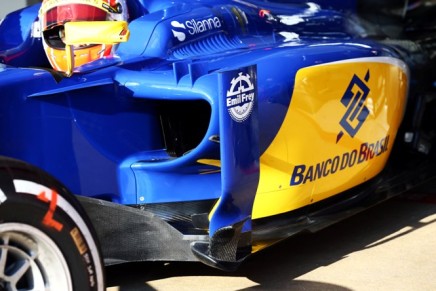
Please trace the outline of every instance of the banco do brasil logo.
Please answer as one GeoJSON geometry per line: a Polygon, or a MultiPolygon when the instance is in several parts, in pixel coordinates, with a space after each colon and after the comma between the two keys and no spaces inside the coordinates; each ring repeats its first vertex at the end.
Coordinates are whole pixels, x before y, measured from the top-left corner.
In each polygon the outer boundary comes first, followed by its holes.
{"type": "Polygon", "coordinates": [[[337,137],[336,142],[338,143],[343,136],[345,131],[352,137],[354,137],[360,129],[366,120],[369,114],[369,111],[365,104],[367,98],[370,90],[367,84],[370,78],[370,74],[369,70],[368,70],[363,80],[356,75],[354,75],[343,96],[341,99],[341,103],[346,107],[346,111],[344,115],[340,121],[340,124],[344,131],[340,131],[337,137]]]}

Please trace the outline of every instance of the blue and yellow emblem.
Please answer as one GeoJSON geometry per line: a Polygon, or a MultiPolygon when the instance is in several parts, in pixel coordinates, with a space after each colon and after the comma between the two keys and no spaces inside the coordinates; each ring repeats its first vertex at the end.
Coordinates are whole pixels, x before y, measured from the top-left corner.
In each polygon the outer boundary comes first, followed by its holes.
{"type": "Polygon", "coordinates": [[[322,200],[342,192],[375,177],[383,168],[388,158],[403,115],[397,112],[404,112],[408,81],[408,73],[405,64],[396,59],[385,57],[374,57],[341,61],[304,68],[298,71],[295,78],[295,86],[288,112],[276,137],[261,157],[261,170],[260,181],[253,212],[253,219],[288,212],[322,200]]]}

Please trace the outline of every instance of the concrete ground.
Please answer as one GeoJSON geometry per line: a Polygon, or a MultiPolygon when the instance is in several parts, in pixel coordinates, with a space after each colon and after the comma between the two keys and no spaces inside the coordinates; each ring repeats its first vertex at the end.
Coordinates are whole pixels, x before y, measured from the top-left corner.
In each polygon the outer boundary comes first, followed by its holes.
{"type": "Polygon", "coordinates": [[[290,239],[257,254],[248,259],[237,272],[228,273],[213,269],[199,263],[173,263],[165,265],[153,263],[130,264],[114,267],[108,270],[108,291],[153,290],[301,290],[332,290],[336,291],[355,290],[414,290],[425,291],[436,290],[436,202],[436,183],[432,183],[409,194],[393,199],[362,213],[314,234],[305,234],[290,239]]]}

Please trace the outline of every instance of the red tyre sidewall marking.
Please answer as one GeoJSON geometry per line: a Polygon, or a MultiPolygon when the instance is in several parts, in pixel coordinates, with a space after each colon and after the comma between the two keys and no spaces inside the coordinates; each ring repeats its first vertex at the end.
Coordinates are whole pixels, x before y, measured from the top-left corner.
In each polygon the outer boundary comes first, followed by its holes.
{"type": "Polygon", "coordinates": [[[59,232],[62,230],[63,226],[61,223],[53,219],[53,217],[57,207],[58,194],[55,190],[51,190],[51,199],[48,198],[45,191],[42,192],[36,197],[40,200],[46,203],[50,203],[49,208],[43,219],[42,223],[47,226],[55,229],[59,232]]]}

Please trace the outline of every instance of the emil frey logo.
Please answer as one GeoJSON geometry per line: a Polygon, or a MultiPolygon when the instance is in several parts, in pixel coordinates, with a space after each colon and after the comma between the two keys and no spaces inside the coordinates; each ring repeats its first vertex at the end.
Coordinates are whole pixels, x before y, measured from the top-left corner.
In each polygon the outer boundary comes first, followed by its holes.
{"type": "MultiPolygon", "coordinates": [[[[364,78],[363,82],[358,76],[354,75],[340,102],[346,107],[346,112],[342,118],[340,124],[345,131],[352,137],[354,137],[361,127],[369,114],[369,110],[364,104],[370,91],[369,87],[365,84],[369,81],[370,75],[369,69],[364,78]]],[[[342,130],[338,135],[336,141],[337,143],[341,139],[344,133],[342,130]]]]}
{"type": "Polygon", "coordinates": [[[222,27],[222,23],[218,17],[212,17],[205,19],[201,20],[197,20],[193,19],[181,23],[177,21],[172,21],[171,26],[175,29],[171,29],[175,38],[176,38],[181,42],[185,41],[188,34],[193,36],[204,32],[213,30],[218,29],[222,27]]]}
{"type": "Polygon", "coordinates": [[[241,72],[239,72],[238,77],[232,79],[231,84],[230,90],[227,91],[227,95],[226,104],[230,115],[233,120],[237,122],[242,122],[246,120],[250,115],[252,111],[254,106],[255,92],[255,88],[251,80],[250,74],[244,74],[241,72]]]}

